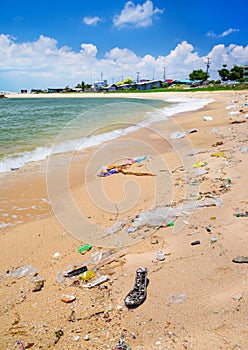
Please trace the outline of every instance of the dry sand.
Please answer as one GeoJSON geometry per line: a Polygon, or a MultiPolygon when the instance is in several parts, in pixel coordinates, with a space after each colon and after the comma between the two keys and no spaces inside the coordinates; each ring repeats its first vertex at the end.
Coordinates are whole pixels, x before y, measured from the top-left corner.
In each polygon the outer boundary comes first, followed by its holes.
{"type": "Polygon", "coordinates": [[[0,279],[0,349],[115,349],[120,338],[134,350],[191,349],[197,350],[248,349],[248,263],[239,264],[232,261],[237,256],[248,256],[248,240],[247,217],[236,217],[234,213],[244,213],[247,209],[247,135],[248,91],[215,93],[169,93],[137,94],[136,97],[155,98],[189,97],[215,100],[200,110],[175,116],[170,121],[153,124],[150,128],[144,129],[86,152],[70,155],[70,170],[66,165],[66,158],[58,156],[52,160],[47,174],[47,162],[29,165],[1,179],[2,210],[10,216],[16,214],[16,208],[27,208],[19,214],[23,223],[11,228],[2,228],[0,235],[1,258],[0,279]],[[166,205],[177,207],[190,199],[203,205],[216,198],[222,198],[224,205],[206,207],[188,212],[176,219],[174,227],[144,227],[132,234],[122,233],[100,240],[96,234],[107,229],[118,221],[122,222],[144,211],[166,205]],[[103,179],[95,176],[98,167],[125,156],[135,157],[142,154],[151,155],[150,159],[139,166],[133,165],[128,170],[138,173],[149,172],[156,176],[143,176],[116,174],[103,179]],[[73,264],[97,268],[98,275],[110,275],[110,280],[94,288],[85,288],[76,276],[72,279],[64,278],[59,283],[57,278],[73,264]],[[133,287],[136,269],[141,266],[147,267],[149,281],[146,301],[136,309],[130,310],[124,305],[124,298],[133,287]],[[26,264],[36,267],[39,277],[45,278],[44,287],[39,291],[33,292],[35,284],[29,276],[17,279],[5,273],[26,264]],[[171,131],[192,129],[196,128],[197,132],[188,134],[182,139],[170,140],[171,131]],[[207,163],[201,170],[208,170],[205,174],[199,175],[192,165],[199,161],[207,163]],[[79,255],[78,248],[85,243],[92,243],[92,249],[84,255],[79,255]],[[64,294],[73,295],[77,299],[69,304],[60,300],[64,294]],[[158,261],[155,256],[160,249],[166,253],[165,261],[158,261]],[[55,345],[56,333],[60,329],[63,334],[55,345]],[[204,121],[203,116],[213,116],[213,121],[204,121]],[[99,253],[107,254],[107,259],[100,259],[99,253]],[[190,245],[195,240],[201,241],[199,245],[190,245]],[[240,111],[239,115],[229,115],[233,111],[240,111]],[[218,157],[210,156],[224,150],[218,157]],[[234,110],[225,108],[235,104],[234,110]],[[48,191],[53,209],[48,201],[48,191]],[[126,236],[129,244],[125,245],[126,236]]]}

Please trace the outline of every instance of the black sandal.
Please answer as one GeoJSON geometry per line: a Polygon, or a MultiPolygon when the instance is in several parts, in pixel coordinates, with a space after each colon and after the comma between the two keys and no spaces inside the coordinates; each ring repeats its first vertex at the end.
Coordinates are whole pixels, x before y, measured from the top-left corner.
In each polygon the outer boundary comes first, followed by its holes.
{"type": "Polygon", "coordinates": [[[147,275],[148,273],[148,269],[144,267],[137,268],[134,288],[128,293],[125,299],[125,305],[129,308],[134,308],[140,305],[145,301],[146,297],[146,291],[148,283],[147,275]]]}

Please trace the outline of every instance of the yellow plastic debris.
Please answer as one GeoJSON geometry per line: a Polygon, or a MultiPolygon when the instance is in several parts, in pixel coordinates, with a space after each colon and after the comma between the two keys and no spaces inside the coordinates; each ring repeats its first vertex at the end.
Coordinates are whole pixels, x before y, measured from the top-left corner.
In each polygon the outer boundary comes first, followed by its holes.
{"type": "Polygon", "coordinates": [[[96,275],[94,271],[92,270],[88,270],[86,271],[82,274],[80,275],[80,279],[84,281],[87,281],[95,277],[96,275]]]}
{"type": "Polygon", "coordinates": [[[211,157],[225,157],[224,152],[225,151],[219,151],[219,152],[211,154],[211,157]]]}
{"type": "Polygon", "coordinates": [[[207,165],[208,164],[202,161],[200,161],[194,164],[193,165],[194,168],[197,168],[202,167],[207,165]]]}

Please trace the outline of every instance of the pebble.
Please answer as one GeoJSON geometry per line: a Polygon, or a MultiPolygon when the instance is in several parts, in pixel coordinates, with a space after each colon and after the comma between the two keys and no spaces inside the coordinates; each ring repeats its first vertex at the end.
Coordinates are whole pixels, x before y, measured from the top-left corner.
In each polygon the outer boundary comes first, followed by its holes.
{"type": "Polygon", "coordinates": [[[85,341],[89,341],[90,337],[89,339],[89,335],[85,334],[87,335],[84,335],[84,339],[85,341]]]}

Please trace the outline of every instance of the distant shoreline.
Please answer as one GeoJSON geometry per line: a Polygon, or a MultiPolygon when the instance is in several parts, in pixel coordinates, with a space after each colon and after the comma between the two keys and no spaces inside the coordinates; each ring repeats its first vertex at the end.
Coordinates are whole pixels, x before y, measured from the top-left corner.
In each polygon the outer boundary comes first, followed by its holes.
{"type": "Polygon", "coordinates": [[[133,98],[158,99],[162,99],[178,97],[198,98],[202,98],[206,95],[220,93],[230,93],[230,90],[222,90],[218,92],[214,91],[195,91],[194,93],[190,92],[174,91],[168,92],[170,91],[163,91],[149,92],[121,93],[84,93],[86,92],[78,93],[44,93],[40,94],[24,93],[11,93],[5,94],[5,97],[10,98],[133,98]]]}

